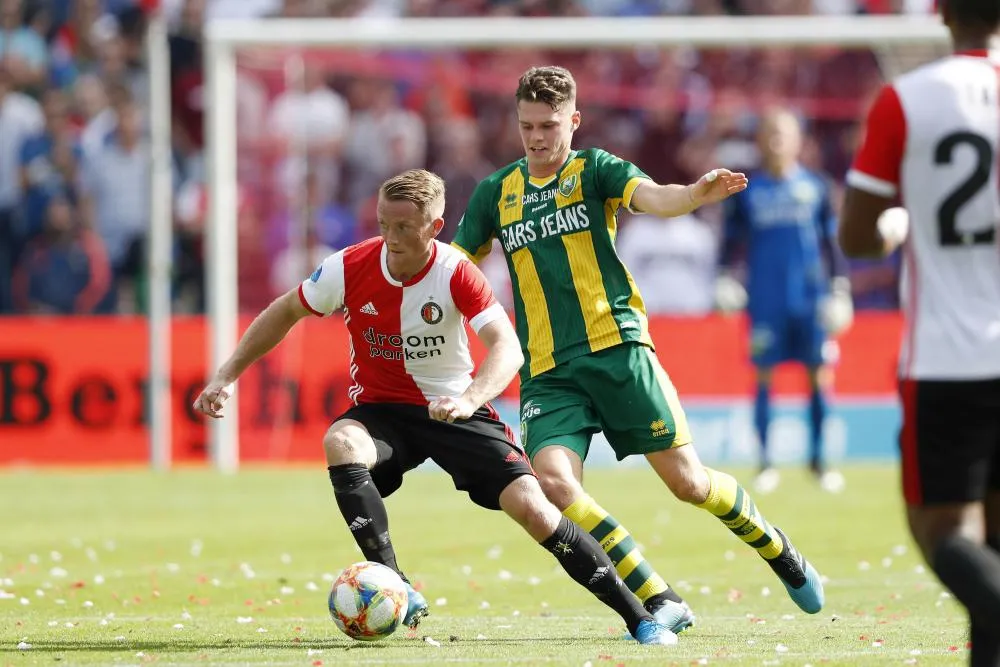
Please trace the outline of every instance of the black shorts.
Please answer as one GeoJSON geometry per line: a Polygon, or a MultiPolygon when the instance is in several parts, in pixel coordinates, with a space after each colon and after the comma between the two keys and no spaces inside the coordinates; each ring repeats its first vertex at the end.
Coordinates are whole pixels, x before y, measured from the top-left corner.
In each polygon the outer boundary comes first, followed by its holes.
{"type": "Polygon", "coordinates": [[[988,491],[1000,491],[1000,378],[970,381],[904,380],[900,382],[903,416],[900,438],[903,490],[907,505],[921,506],[982,501],[988,491]]]}
{"type": "Polygon", "coordinates": [[[370,473],[382,497],[387,497],[401,486],[403,474],[421,464],[429,458],[449,474],[458,490],[468,492],[472,501],[486,509],[500,510],[499,495],[516,478],[534,473],[523,450],[515,443],[511,431],[489,404],[481,408],[469,419],[448,423],[431,419],[426,407],[404,404],[361,404],[351,408],[337,419],[353,419],[363,424],[375,441],[378,454],[377,461],[370,473]]]}

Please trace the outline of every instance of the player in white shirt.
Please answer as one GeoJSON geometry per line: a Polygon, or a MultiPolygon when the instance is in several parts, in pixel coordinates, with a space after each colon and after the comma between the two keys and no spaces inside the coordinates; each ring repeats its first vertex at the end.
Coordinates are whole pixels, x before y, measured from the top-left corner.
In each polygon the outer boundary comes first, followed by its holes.
{"type": "Polygon", "coordinates": [[[997,229],[1000,212],[997,162],[1000,127],[1000,54],[987,50],[1000,24],[1000,0],[947,0],[941,3],[942,16],[952,35],[954,54],[905,74],[883,89],[869,112],[864,140],[850,171],[839,236],[844,252],[853,257],[885,256],[905,240],[901,293],[906,322],[899,367],[903,420],[900,438],[903,489],[911,531],[927,562],[969,612],[972,632],[971,665],[1000,665],[1000,247],[997,229]],[[906,211],[890,208],[899,196],[906,211]]]}
{"type": "MultiPolygon", "coordinates": [[[[434,239],[444,226],[444,182],[425,170],[410,170],[386,181],[379,190],[378,215],[381,235],[328,256],[307,281],[274,301],[251,324],[234,351],[195,402],[195,409],[218,418],[235,382],[248,366],[275,347],[298,321],[311,314],[325,316],[343,309],[351,341],[351,398],[355,405],[334,421],[323,440],[330,478],[338,506],[365,558],[400,571],[388,531],[388,519],[383,499],[401,486],[403,474],[430,458],[451,475],[457,489],[467,491],[473,502],[489,509],[502,509],[556,558],[569,575],[622,617],[630,631],[643,644],[676,644],[676,634],[658,623],[626,587],[600,543],[565,517],[546,499],[523,450],[514,441],[510,430],[488,403],[509,384],[524,361],[514,328],[480,271],[462,253],[434,239]],[[476,374],[468,348],[466,321],[486,345],[488,353],[476,374]]],[[[427,612],[427,601],[407,584],[410,597],[405,623],[413,628],[427,612]]]]}

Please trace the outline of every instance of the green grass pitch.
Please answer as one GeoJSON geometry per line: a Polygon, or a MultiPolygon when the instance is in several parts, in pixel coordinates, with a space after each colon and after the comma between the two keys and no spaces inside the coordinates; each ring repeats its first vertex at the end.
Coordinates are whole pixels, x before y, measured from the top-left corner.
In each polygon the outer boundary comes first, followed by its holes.
{"type": "MultiPolygon", "coordinates": [[[[674,647],[643,647],[621,640],[621,621],[563,574],[553,559],[501,514],[478,509],[442,473],[417,471],[388,502],[393,538],[403,568],[431,602],[431,614],[415,633],[402,630],[383,643],[364,644],[342,637],[326,613],[326,594],[336,571],[361,558],[336,507],[324,467],[245,471],[231,477],[194,469],[159,475],[144,470],[0,473],[0,665],[236,665],[554,665],[608,667],[623,665],[958,665],[968,661],[965,615],[922,564],[906,533],[899,499],[897,470],[892,466],[846,468],[848,488],[840,497],[823,494],[800,470],[787,470],[777,493],[755,499],[769,521],[784,529],[827,579],[825,610],[812,617],[799,612],[765,563],[708,514],[675,501],[647,469],[588,470],[586,482],[593,495],[632,531],[650,562],[691,602],[700,620],[674,647]]],[[[734,471],[745,482],[748,471],[734,471]]]]}

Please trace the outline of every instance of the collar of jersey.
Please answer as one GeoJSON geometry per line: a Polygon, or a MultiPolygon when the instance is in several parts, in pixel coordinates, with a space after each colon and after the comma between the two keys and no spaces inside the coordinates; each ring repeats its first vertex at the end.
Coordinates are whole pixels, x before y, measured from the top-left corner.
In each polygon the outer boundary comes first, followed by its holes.
{"type": "Polygon", "coordinates": [[[542,178],[540,177],[532,177],[528,171],[526,158],[523,163],[523,170],[527,183],[536,188],[541,188],[550,184],[559,177],[560,173],[565,166],[576,157],[577,153],[575,150],[571,150],[565,162],[559,168],[555,174],[549,177],[542,178]]]}
{"type": "Polygon", "coordinates": [[[958,51],[953,55],[960,56],[974,57],[981,58],[985,58],[989,59],[995,52],[989,49],[969,49],[971,50],[958,51]]]}
{"type": "Polygon", "coordinates": [[[405,282],[401,282],[393,278],[388,268],[387,260],[388,250],[387,244],[383,241],[380,256],[380,264],[384,278],[391,284],[398,287],[404,287],[411,286],[419,282],[429,271],[435,262],[437,251],[437,241],[433,242],[431,256],[423,268],[411,278],[405,282]]]}

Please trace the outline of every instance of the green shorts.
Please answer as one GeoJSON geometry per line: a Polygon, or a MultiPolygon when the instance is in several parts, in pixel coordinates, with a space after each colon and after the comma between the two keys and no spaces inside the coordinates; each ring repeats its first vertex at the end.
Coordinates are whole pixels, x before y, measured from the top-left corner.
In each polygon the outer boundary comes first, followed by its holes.
{"type": "Polygon", "coordinates": [[[521,411],[521,441],[531,459],[545,446],[558,445],[571,449],[585,461],[593,434],[603,430],[619,461],[630,455],[640,455],[688,444],[693,440],[674,386],[651,349],[639,343],[626,343],[572,359],[522,383],[520,389],[521,411]]]}

